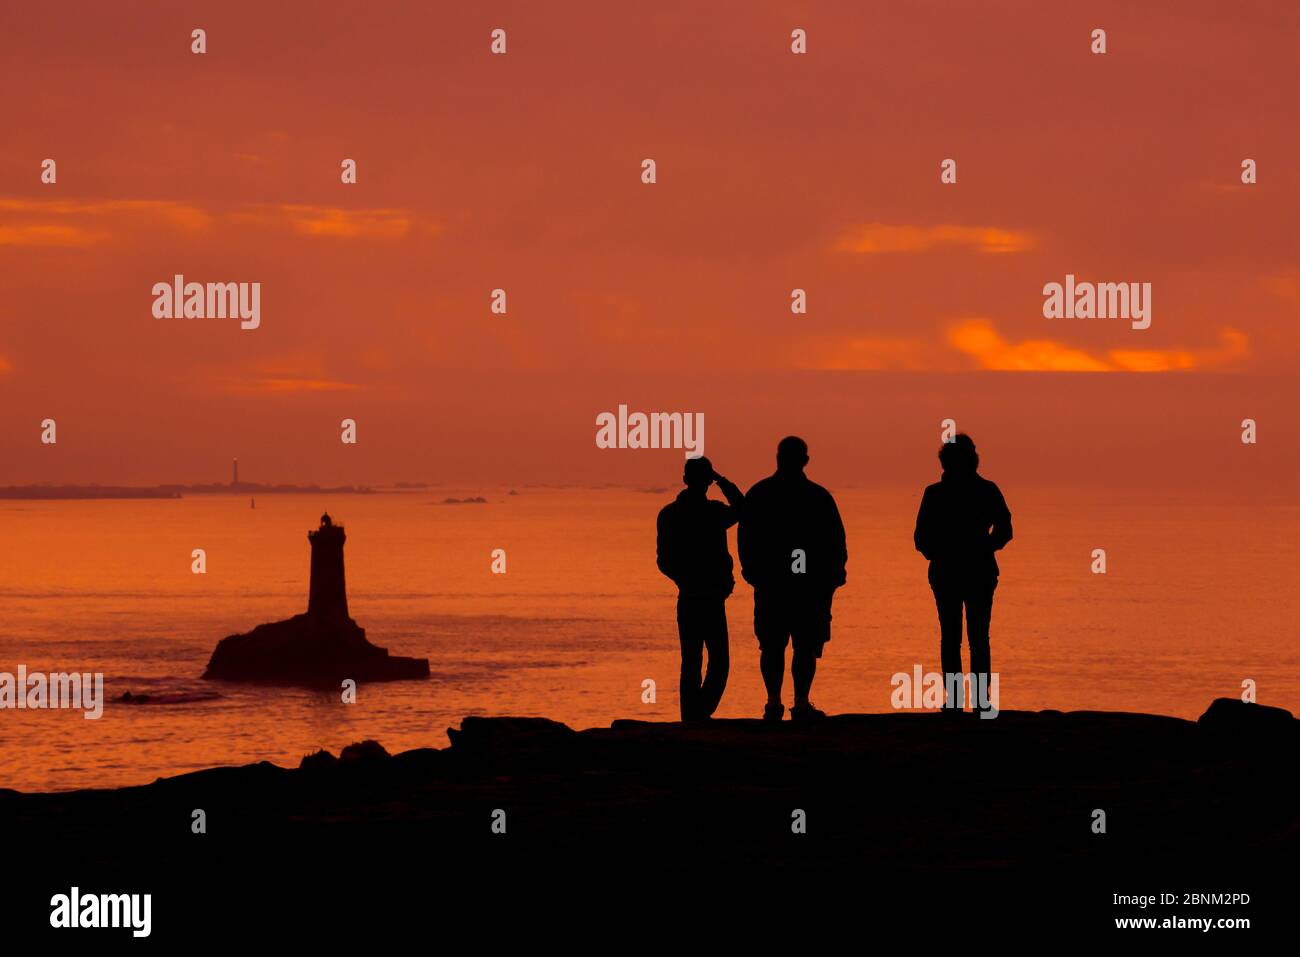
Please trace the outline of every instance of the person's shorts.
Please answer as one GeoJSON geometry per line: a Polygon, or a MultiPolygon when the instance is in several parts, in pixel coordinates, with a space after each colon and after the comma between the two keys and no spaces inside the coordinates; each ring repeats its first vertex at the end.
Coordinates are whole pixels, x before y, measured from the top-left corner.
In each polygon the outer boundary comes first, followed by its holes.
{"type": "Polygon", "coordinates": [[[754,630],[761,649],[783,650],[791,642],[796,652],[809,651],[817,658],[821,657],[824,644],[830,640],[831,604],[833,593],[810,595],[755,590],[754,630]]]}

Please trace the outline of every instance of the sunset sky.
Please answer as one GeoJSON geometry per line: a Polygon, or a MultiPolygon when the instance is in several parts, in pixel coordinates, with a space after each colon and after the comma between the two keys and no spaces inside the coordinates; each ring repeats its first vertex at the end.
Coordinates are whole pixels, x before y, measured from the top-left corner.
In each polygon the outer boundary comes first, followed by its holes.
{"type": "Polygon", "coordinates": [[[839,485],[908,482],[932,473],[942,417],[972,432],[995,478],[1111,490],[1182,485],[1239,496],[1295,487],[1300,304],[1299,6],[1285,2],[654,3],[316,4],[312,16],[272,3],[8,4],[0,17],[0,485],[39,481],[129,483],[226,480],[233,455],[247,481],[672,484],[682,453],[595,449],[595,415],[617,409],[705,412],[707,454],[745,486],[769,469],[774,442],[788,431],[808,437],[817,475],[839,485]],[[1142,332],[1119,320],[1044,320],[1042,286],[1070,274],[1087,281],[1151,282],[1154,321],[1142,332]],[[220,320],[154,320],[150,287],[181,272],[188,280],[261,282],[261,328],[220,320]],[[1259,445],[1241,445],[1240,421],[1259,420],[1259,445]],[[358,445],[338,441],[343,417],[357,419],[358,445]],[[790,291],[807,289],[808,315],[790,314],[790,291]],[[507,30],[508,54],[491,56],[489,32],[507,30]],[[43,418],[57,419],[58,445],[39,443],[43,418]],[[358,161],[358,184],[339,183],[342,159],[358,161]],[[494,287],[508,292],[508,315],[488,311],[494,287]],[[808,54],[789,52],[794,27],[808,31],[808,54]],[[958,161],[958,183],[939,183],[943,159],[958,161]],[[1090,53],[1090,31],[1106,29],[1108,53],[1090,53]],[[193,28],[207,30],[207,54],[190,53],[193,28]],[[43,159],[57,160],[57,185],[40,183],[43,159]],[[1258,162],[1258,184],[1241,184],[1244,158],[1258,162]],[[658,183],[641,183],[642,159],[656,160],[658,183]]]}

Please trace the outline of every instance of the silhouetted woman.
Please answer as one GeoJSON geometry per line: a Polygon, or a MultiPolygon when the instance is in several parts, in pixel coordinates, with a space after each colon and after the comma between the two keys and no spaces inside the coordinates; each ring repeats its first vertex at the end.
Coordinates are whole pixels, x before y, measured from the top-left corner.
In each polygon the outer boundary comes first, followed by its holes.
{"type": "MultiPolygon", "coordinates": [[[[994,554],[1012,539],[1011,515],[998,487],[978,474],[979,459],[974,442],[966,434],[958,434],[937,453],[943,470],[941,480],[926,488],[918,514],[914,536],[915,547],[930,561],[928,577],[935,597],[941,630],[941,660],[947,688],[952,688],[953,679],[947,676],[963,674],[961,650],[963,606],[970,652],[970,669],[988,689],[990,666],[989,633],[992,600],[1000,572],[994,554]]],[[[949,693],[945,708],[959,710],[962,706],[960,691],[955,697],[949,693]]]]}

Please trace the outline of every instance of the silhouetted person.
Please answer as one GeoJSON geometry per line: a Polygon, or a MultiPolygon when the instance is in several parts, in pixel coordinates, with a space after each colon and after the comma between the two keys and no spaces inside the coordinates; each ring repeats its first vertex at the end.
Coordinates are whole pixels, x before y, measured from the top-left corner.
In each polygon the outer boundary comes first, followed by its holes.
{"type": "Polygon", "coordinates": [[[791,674],[794,686],[792,721],[826,717],[808,700],[818,661],[830,636],[831,604],[835,589],[845,583],[847,557],[845,531],[833,497],[827,490],[807,479],[803,470],[808,461],[808,447],[801,438],[790,436],[778,443],[776,474],[759,481],[747,494],[738,535],[738,548],[743,578],[754,587],[754,630],[760,646],[760,667],[768,695],[763,719],[779,722],[785,711],[781,698],[787,644],[792,644],[791,674]]]}
{"type": "Polygon", "coordinates": [[[686,488],[659,513],[657,524],[657,562],[659,569],[679,587],[677,614],[682,659],[680,678],[680,702],[682,721],[711,718],[721,699],[729,673],[729,645],[725,601],[734,589],[733,564],[727,543],[727,530],[739,520],[744,497],[736,485],[714,472],[710,461],[702,456],[686,460],[683,477],[686,488]],[[715,482],[727,500],[727,504],[706,497],[710,485],[715,482]],[[704,650],[708,651],[707,670],[701,682],[704,650]]]}
{"type": "MultiPolygon", "coordinates": [[[[958,434],[951,443],[944,443],[938,455],[943,470],[941,481],[926,487],[918,514],[914,536],[915,547],[930,561],[928,576],[936,601],[941,633],[941,659],[946,688],[953,682],[952,675],[962,675],[962,621],[964,605],[971,672],[988,687],[990,668],[989,631],[993,596],[1000,573],[994,554],[1013,538],[1011,515],[998,487],[978,474],[979,459],[974,442],[966,434],[958,434]]],[[[962,707],[960,678],[956,681],[957,697],[949,696],[945,708],[955,711],[962,707]]]]}

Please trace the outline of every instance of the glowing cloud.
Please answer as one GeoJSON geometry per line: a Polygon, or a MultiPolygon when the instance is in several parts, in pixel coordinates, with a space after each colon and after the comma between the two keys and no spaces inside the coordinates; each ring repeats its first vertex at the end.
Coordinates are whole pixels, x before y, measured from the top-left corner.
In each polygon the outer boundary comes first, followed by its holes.
{"type": "Polygon", "coordinates": [[[945,224],[931,226],[897,225],[874,223],[853,228],[847,232],[836,247],[838,251],[861,253],[899,253],[922,252],[940,246],[951,245],[972,247],[986,253],[1011,253],[1025,251],[1034,247],[1037,241],[1031,233],[995,227],[979,227],[945,224]]]}
{"type": "Polygon", "coordinates": [[[274,394],[304,392],[351,391],[360,388],[357,384],[331,380],[315,379],[265,378],[247,383],[242,391],[257,394],[274,394]]]}
{"type": "Polygon", "coordinates": [[[399,239],[405,237],[410,231],[413,225],[410,211],[398,209],[365,209],[353,210],[341,208],[300,205],[284,205],[279,208],[288,218],[297,231],[308,235],[353,238],[399,239]]]}
{"type": "Polygon", "coordinates": [[[160,220],[185,230],[196,231],[208,227],[211,217],[198,207],[190,204],[158,200],[79,201],[75,200],[37,201],[0,197],[0,212],[6,221],[0,228],[0,245],[23,246],[85,246],[107,241],[117,233],[138,223],[160,220]]]}
{"type": "Polygon", "coordinates": [[[959,351],[975,358],[982,369],[1009,371],[1156,372],[1197,369],[1202,370],[1227,367],[1250,355],[1248,336],[1238,330],[1227,328],[1220,331],[1219,346],[1196,349],[1109,350],[1103,356],[1049,339],[1025,340],[1018,343],[1009,342],[998,333],[990,321],[982,319],[969,319],[954,325],[948,332],[948,343],[959,351]]]}
{"type": "Polygon", "coordinates": [[[244,363],[232,368],[215,368],[199,374],[198,379],[207,391],[223,394],[248,396],[257,395],[314,393],[360,390],[361,385],[332,377],[326,372],[324,359],[316,356],[289,356],[253,363],[244,363]]]}

